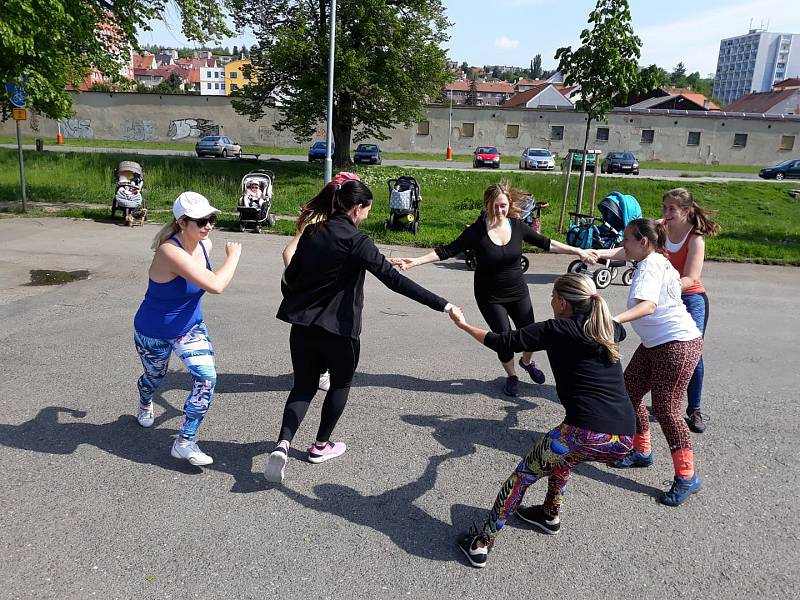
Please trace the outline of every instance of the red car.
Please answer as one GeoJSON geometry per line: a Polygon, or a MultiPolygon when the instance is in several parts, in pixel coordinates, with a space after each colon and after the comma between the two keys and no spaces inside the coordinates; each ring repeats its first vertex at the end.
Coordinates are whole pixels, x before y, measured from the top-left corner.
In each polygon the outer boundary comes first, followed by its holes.
{"type": "Polygon", "coordinates": [[[476,149],[474,153],[473,168],[477,168],[483,166],[490,166],[494,168],[500,168],[500,158],[501,156],[496,147],[490,146],[481,146],[476,149]]]}

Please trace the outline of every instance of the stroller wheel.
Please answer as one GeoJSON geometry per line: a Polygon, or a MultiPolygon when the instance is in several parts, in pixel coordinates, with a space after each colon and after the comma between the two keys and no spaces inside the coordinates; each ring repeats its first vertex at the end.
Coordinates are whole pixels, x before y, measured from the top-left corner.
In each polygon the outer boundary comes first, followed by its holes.
{"type": "Polygon", "coordinates": [[[239,227],[240,232],[244,232],[246,228],[244,224],[240,222],[239,227]]]}
{"type": "Polygon", "coordinates": [[[569,265],[567,271],[569,273],[580,273],[585,272],[588,270],[585,264],[580,260],[573,260],[569,265]]]}
{"type": "Polygon", "coordinates": [[[260,225],[256,225],[255,230],[255,232],[260,234],[261,233],[261,229],[260,225]]]}
{"type": "Polygon", "coordinates": [[[418,233],[419,227],[419,223],[418,221],[414,221],[411,226],[411,230],[412,234],[416,235],[418,233]]]}
{"type": "Polygon", "coordinates": [[[529,267],[529,261],[527,257],[523,256],[521,256],[520,263],[521,263],[522,273],[527,272],[527,271],[529,267]]]}
{"type": "Polygon", "coordinates": [[[276,218],[272,215],[269,215],[267,218],[267,222],[269,227],[274,227],[276,222],[276,218]]]}
{"type": "Polygon", "coordinates": [[[594,272],[593,277],[595,284],[598,289],[604,289],[610,285],[612,279],[612,275],[610,269],[606,268],[601,268],[594,272]]]}
{"type": "Polygon", "coordinates": [[[623,272],[622,277],[622,283],[627,286],[630,286],[632,281],[635,270],[634,268],[630,268],[623,272]]]}
{"type": "Polygon", "coordinates": [[[610,269],[611,273],[611,278],[612,280],[616,279],[616,278],[618,274],[618,269],[617,267],[613,267],[610,269]]]}

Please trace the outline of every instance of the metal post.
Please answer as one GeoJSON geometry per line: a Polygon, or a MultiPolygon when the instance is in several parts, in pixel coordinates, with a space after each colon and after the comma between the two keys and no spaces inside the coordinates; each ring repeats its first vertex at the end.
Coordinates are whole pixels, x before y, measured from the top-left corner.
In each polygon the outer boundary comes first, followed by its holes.
{"type": "Polygon", "coordinates": [[[446,153],[446,160],[451,161],[452,159],[451,137],[452,129],[452,113],[453,93],[450,89],[450,104],[449,109],[448,132],[448,141],[446,153]]]}
{"type": "Polygon", "coordinates": [[[335,54],[335,32],[336,10],[336,0],[331,0],[329,58],[327,121],[327,132],[326,155],[324,166],[324,183],[326,184],[330,182],[332,178],[332,155],[333,133],[332,129],[333,111],[334,62],[335,54]]]}
{"type": "Polygon", "coordinates": [[[566,158],[567,170],[565,175],[564,190],[563,198],[558,229],[559,233],[564,233],[564,223],[566,215],[566,210],[569,193],[570,182],[572,166],[572,153],[568,151],[566,158]]]}
{"type": "Polygon", "coordinates": [[[599,168],[599,155],[595,153],[595,162],[593,174],[592,190],[591,203],[591,209],[589,213],[590,214],[594,215],[596,204],[596,199],[597,187],[599,168]]]}
{"type": "Polygon", "coordinates": [[[22,146],[20,126],[20,121],[15,119],[16,127],[16,133],[18,149],[19,166],[20,176],[21,199],[22,201],[22,211],[26,213],[26,186],[24,168],[24,160],[22,146]]]}

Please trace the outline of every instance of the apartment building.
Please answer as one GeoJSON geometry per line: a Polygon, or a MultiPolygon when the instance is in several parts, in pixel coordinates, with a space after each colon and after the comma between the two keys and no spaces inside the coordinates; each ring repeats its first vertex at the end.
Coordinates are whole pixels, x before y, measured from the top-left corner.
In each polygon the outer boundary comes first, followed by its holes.
{"type": "Polygon", "coordinates": [[[713,96],[727,104],[747,94],[770,91],[774,83],[790,78],[800,76],[800,34],[772,33],[757,29],[752,29],[745,35],[723,39],[721,42],[713,88],[713,96]]]}

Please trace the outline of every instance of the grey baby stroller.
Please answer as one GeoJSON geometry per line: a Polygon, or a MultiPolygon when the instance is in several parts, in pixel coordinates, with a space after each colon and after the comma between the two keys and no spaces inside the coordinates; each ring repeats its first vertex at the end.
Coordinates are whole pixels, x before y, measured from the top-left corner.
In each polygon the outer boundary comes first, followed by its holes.
{"type": "Polygon", "coordinates": [[[114,171],[115,193],[112,200],[111,217],[114,218],[116,211],[120,210],[123,214],[127,225],[142,224],[146,217],[147,211],[142,193],[143,183],[143,170],[139,163],[131,161],[121,161],[114,171]]]}
{"type": "Polygon", "coordinates": [[[410,231],[414,236],[418,233],[420,213],[419,209],[421,198],[419,185],[414,177],[408,176],[402,176],[396,179],[387,180],[390,196],[390,208],[389,217],[385,222],[385,228],[397,231],[410,231]]]}
{"type": "Polygon", "coordinates": [[[265,224],[270,227],[274,226],[275,218],[271,213],[273,190],[274,172],[263,170],[247,173],[241,180],[241,194],[237,208],[239,215],[239,227],[242,232],[249,230],[257,232],[261,232],[261,226],[265,224]]]}

